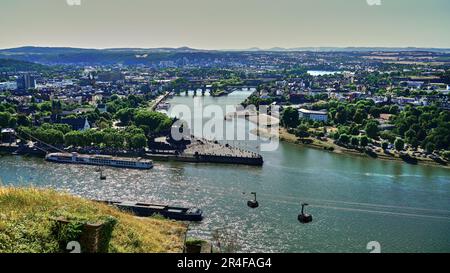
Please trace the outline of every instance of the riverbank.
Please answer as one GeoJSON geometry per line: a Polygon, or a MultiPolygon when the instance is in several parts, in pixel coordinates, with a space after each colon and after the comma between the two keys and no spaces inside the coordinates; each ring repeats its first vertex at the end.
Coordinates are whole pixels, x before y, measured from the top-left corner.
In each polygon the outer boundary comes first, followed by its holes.
{"type": "Polygon", "coordinates": [[[450,169],[450,166],[447,164],[442,164],[428,158],[423,158],[419,157],[412,161],[408,162],[400,157],[400,155],[396,150],[392,153],[387,153],[380,148],[379,151],[372,149],[370,153],[344,147],[335,144],[333,140],[326,138],[326,141],[320,140],[316,138],[307,138],[305,142],[300,141],[295,135],[288,133],[286,129],[282,128],[280,130],[280,140],[292,143],[299,145],[303,145],[309,147],[328,151],[339,154],[347,154],[349,155],[366,157],[376,159],[396,161],[402,162],[415,165],[418,164],[426,165],[450,169]],[[311,141],[311,143],[307,142],[311,141]]]}
{"type": "MultiPolygon", "coordinates": [[[[223,145],[217,142],[209,141],[205,139],[193,138],[192,142],[181,151],[176,147],[172,147],[168,150],[159,151],[154,149],[142,150],[113,150],[93,148],[80,148],[64,149],[68,153],[77,153],[81,155],[97,155],[118,157],[131,158],[135,158],[136,161],[139,158],[149,159],[157,161],[175,161],[193,163],[239,164],[244,165],[259,166],[263,165],[263,157],[256,153],[227,145],[223,145]]],[[[0,155],[12,155],[33,156],[43,158],[47,155],[44,149],[38,149],[35,147],[26,147],[15,145],[0,145],[0,155]]],[[[53,149],[48,149],[48,152],[60,152],[59,150],[53,149]]]]}
{"type": "Polygon", "coordinates": [[[377,151],[375,150],[369,153],[343,147],[336,144],[331,139],[327,138],[326,141],[315,138],[305,138],[304,141],[300,141],[299,138],[294,135],[289,133],[285,128],[280,128],[278,136],[271,134],[266,130],[258,129],[260,130],[253,130],[252,133],[267,138],[274,137],[278,137],[282,141],[298,145],[307,147],[326,151],[338,154],[345,154],[355,156],[377,159],[402,162],[410,164],[418,164],[425,165],[450,169],[450,166],[447,164],[441,164],[431,159],[427,158],[417,158],[412,162],[407,162],[401,158],[399,153],[396,151],[392,153],[386,153],[380,149],[382,151],[377,151]]]}
{"type": "Polygon", "coordinates": [[[139,218],[106,205],[52,190],[32,188],[0,188],[0,252],[39,253],[66,252],[67,240],[76,240],[82,231],[79,223],[87,223],[91,224],[102,223],[113,218],[115,223],[105,252],[145,253],[150,252],[172,252],[179,253],[183,251],[183,244],[186,231],[186,226],[182,223],[156,218],[139,218]],[[59,223],[57,219],[64,219],[68,221],[70,230],[65,229],[56,231],[59,223]]]}

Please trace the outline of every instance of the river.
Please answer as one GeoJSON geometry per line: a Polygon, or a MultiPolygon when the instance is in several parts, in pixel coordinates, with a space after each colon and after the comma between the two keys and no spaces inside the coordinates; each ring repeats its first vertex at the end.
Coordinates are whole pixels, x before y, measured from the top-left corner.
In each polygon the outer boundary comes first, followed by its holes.
{"type": "MultiPolygon", "coordinates": [[[[0,158],[0,179],[4,185],[49,187],[70,192],[87,198],[149,201],[176,205],[201,207],[206,217],[202,223],[189,225],[189,235],[210,239],[215,230],[228,230],[241,252],[369,252],[366,248],[368,241],[380,242],[382,252],[450,252],[450,170],[436,167],[410,165],[403,163],[340,155],[281,142],[275,151],[262,152],[265,161],[262,167],[230,165],[182,163],[176,162],[155,162],[155,168],[149,171],[107,168],[105,173],[109,179],[101,181],[93,166],[62,165],[45,162],[41,159],[15,156],[4,156],[0,158]],[[309,202],[308,213],[313,215],[314,221],[309,224],[300,224],[297,219],[301,202],[309,202]],[[251,191],[257,191],[260,208],[250,209],[245,205],[251,191]]],[[[178,104],[185,104],[194,107],[195,101],[205,104],[234,105],[245,99],[251,92],[235,92],[226,97],[214,98],[207,96],[194,99],[190,96],[175,97],[168,101],[173,107],[178,104]]],[[[249,149],[257,148],[252,142],[242,141],[233,143],[249,149]]]]}
{"type": "Polygon", "coordinates": [[[307,74],[311,75],[312,76],[325,76],[334,75],[342,72],[336,71],[331,71],[315,70],[310,70],[306,72],[308,73],[307,74]]]}

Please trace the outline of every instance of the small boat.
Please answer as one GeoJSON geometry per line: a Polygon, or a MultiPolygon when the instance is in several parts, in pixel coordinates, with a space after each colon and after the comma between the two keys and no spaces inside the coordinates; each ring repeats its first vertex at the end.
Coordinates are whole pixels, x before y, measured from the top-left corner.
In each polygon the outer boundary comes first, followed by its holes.
{"type": "Polygon", "coordinates": [[[203,217],[203,213],[201,209],[195,208],[188,208],[174,207],[163,205],[123,201],[125,202],[107,201],[96,201],[117,207],[121,210],[130,212],[137,216],[142,217],[148,217],[156,215],[160,215],[166,218],[175,220],[186,221],[202,221],[203,217]]]}

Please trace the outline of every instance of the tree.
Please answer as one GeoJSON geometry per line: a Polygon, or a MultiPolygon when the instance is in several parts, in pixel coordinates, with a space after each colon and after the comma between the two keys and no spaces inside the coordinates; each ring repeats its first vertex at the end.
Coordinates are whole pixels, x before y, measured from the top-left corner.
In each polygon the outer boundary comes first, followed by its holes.
{"type": "Polygon", "coordinates": [[[360,146],[362,147],[366,147],[368,145],[369,141],[368,137],[366,136],[362,136],[360,139],[360,146]]]}
{"type": "Polygon", "coordinates": [[[99,146],[104,143],[104,139],[105,133],[102,131],[97,130],[93,130],[90,137],[92,142],[93,143],[98,146],[99,146]]]}
{"type": "Polygon", "coordinates": [[[340,136],[340,133],[337,131],[332,134],[333,139],[338,140],[339,140],[340,136]]]}
{"type": "Polygon", "coordinates": [[[142,98],[132,94],[128,96],[127,99],[128,102],[131,107],[134,108],[138,107],[141,102],[142,102],[142,98]]]}
{"type": "Polygon", "coordinates": [[[137,126],[142,128],[146,128],[146,134],[153,133],[158,133],[162,131],[167,130],[172,126],[172,120],[166,115],[162,113],[144,110],[138,111],[134,117],[134,122],[137,126]]]}
{"type": "Polygon", "coordinates": [[[343,106],[339,106],[337,109],[337,111],[335,117],[335,122],[339,124],[345,124],[347,121],[347,115],[348,115],[346,110],[343,106]]]}
{"type": "Polygon", "coordinates": [[[29,126],[31,125],[31,121],[29,117],[28,119],[28,116],[24,114],[18,114],[17,117],[17,126],[29,126]]]}
{"type": "Polygon", "coordinates": [[[348,144],[350,140],[350,137],[346,134],[341,134],[339,138],[339,142],[343,144],[348,144]]]}
{"type": "Polygon", "coordinates": [[[437,127],[430,130],[428,135],[424,141],[426,143],[432,143],[435,145],[435,149],[439,149],[448,150],[450,149],[450,122],[441,122],[437,127]]]}
{"type": "Polygon", "coordinates": [[[96,126],[101,130],[109,128],[112,126],[112,122],[108,120],[106,120],[106,119],[102,117],[96,122],[96,126]]]}
{"type": "Polygon", "coordinates": [[[376,121],[372,120],[371,120],[366,124],[365,130],[368,137],[375,139],[378,137],[378,131],[379,133],[378,124],[376,121]]]}
{"type": "Polygon", "coordinates": [[[430,142],[426,144],[425,149],[427,152],[428,153],[432,153],[435,149],[435,145],[432,143],[430,142]]]}
{"type": "Polygon", "coordinates": [[[83,133],[78,131],[71,131],[64,135],[64,141],[65,145],[70,146],[82,147],[87,146],[86,139],[83,133]]]}
{"type": "Polygon", "coordinates": [[[383,141],[381,145],[381,146],[383,150],[387,150],[389,145],[389,143],[384,141],[383,141]]]}
{"type": "Polygon", "coordinates": [[[104,138],[104,143],[106,146],[115,148],[119,149],[124,147],[124,141],[125,139],[123,135],[119,132],[115,130],[111,129],[107,130],[104,133],[103,140],[104,138]]]}
{"type": "Polygon", "coordinates": [[[444,151],[442,154],[442,155],[446,160],[450,160],[450,151],[444,151]]]}
{"type": "Polygon", "coordinates": [[[352,135],[359,135],[360,132],[359,127],[357,124],[353,123],[352,124],[349,129],[349,133],[352,135]]]}
{"type": "Polygon", "coordinates": [[[97,122],[100,118],[100,113],[98,109],[93,110],[95,111],[90,111],[85,113],[81,115],[78,117],[87,118],[89,122],[90,123],[92,124],[97,122]]]}
{"type": "Polygon", "coordinates": [[[63,135],[73,130],[72,129],[68,124],[56,124],[44,123],[38,128],[44,130],[53,129],[61,132],[63,135]]]}
{"type": "Polygon", "coordinates": [[[356,146],[360,145],[359,144],[359,138],[356,136],[352,136],[351,139],[351,145],[356,146]]]}
{"type": "Polygon", "coordinates": [[[392,114],[397,114],[399,111],[399,107],[396,105],[392,105],[389,109],[389,113],[392,114]]]}
{"type": "Polygon", "coordinates": [[[288,128],[295,128],[298,126],[299,122],[299,114],[297,110],[291,107],[287,107],[284,111],[282,117],[282,121],[284,126],[288,128]]]}
{"type": "Polygon", "coordinates": [[[417,133],[413,129],[409,129],[409,130],[405,132],[405,141],[411,145],[411,146],[416,147],[420,144],[419,143],[417,137],[417,133]]]}
{"type": "Polygon", "coordinates": [[[313,124],[313,128],[319,128],[321,125],[321,123],[317,121],[314,121],[313,124]]]}
{"type": "Polygon", "coordinates": [[[404,143],[403,139],[399,138],[397,138],[394,143],[394,146],[397,151],[400,151],[404,149],[404,143]]]}
{"type": "Polygon", "coordinates": [[[145,130],[144,130],[141,128],[137,127],[134,125],[130,126],[128,126],[125,130],[125,132],[131,135],[144,134],[145,134],[145,130]]]}
{"type": "Polygon", "coordinates": [[[59,145],[64,143],[64,134],[60,131],[52,128],[48,129],[47,129],[40,127],[32,133],[35,137],[44,142],[53,145],[59,145]]]}
{"type": "Polygon", "coordinates": [[[11,114],[7,112],[0,112],[0,127],[4,128],[9,126],[9,123],[11,118],[11,114]]]}
{"type": "Polygon", "coordinates": [[[391,143],[393,143],[397,137],[397,135],[390,131],[386,130],[385,131],[381,131],[379,134],[382,139],[387,140],[391,143]]]}
{"type": "Polygon", "coordinates": [[[106,120],[107,121],[111,121],[112,119],[112,114],[108,112],[104,112],[100,114],[100,119],[102,119],[102,118],[106,120]]]}
{"type": "Polygon", "coordinates": [[[134,113],[134,109],[130,108],[124,108],[117,111],[117,112],[115,116],[119,119],[122,125],[128,125],[131,121],[133,117],[134,113]]]}
{"type": "Polygon", "coordinates": [[[11,116],[11,118],[10,118],[8,123],[8,127],[12,128],[16,128],[17,124],[17,117],[15,116],[11,116]]]}
{"type": "Polygon", "coordinates": [[[362,109],[358,109],[355,113],[355,115],[353,117],[353,121],[359,124],[362,124],[365,119],[367,119],[367,115],[365,111],[362,109]]]}
{"type": "Polygon", "coordinates": [[[404,134],[408,129],[409,127],[407,123],[403,120],[402,120],[396,124],[396,128],[399,134],[400,135],[404,135],[404,134]]]}
{"type": "Polygon", "coordinates": [[[0,112],[7,112],[11,114],[14,114],[15,112],[15,106],[13,104],[2,102],[0,105],[0,112]]]}
{"type": "Polygon", "coordinates": [[[300,138],[304,138],[309,137],[309,134],[308,129],[309,129],[306,125],[302,124],[298,126],[295,132],[295,135],[300,138]]]}
{"type": "Polygon", "coordinates": [[[373,116],[371,117],[378,118],[379,118],[381,113],[381,111],[378,107],[374,106],[372,106],[369,111],[369,113],[373,116]]]}
{"type": "Polygon", "coordinates": [[[51,103],[51,108],[52,114],[60,114],[62,111],[62,105],[60,100],[53,100],[51,103]]]}
{"type": "Polygon", "coordinates": [[[52,103],[49,101],[45,101],[45,102],[38,104],[38,107],[39,111],[44,112],[51,112],[52,110],[52,103]]]}
{"type": "Polygon", "coordinates": [[[129,141],[129,147],[135,149],[141,149],[146,147],[147,145],[147,140],[146,136],[142,133],[140,134],[132,135],[129,141]]]}

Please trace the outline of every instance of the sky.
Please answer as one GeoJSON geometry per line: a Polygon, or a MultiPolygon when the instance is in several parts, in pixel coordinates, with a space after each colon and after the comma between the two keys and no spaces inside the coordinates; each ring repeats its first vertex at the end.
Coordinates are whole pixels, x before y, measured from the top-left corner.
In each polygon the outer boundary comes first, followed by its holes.
{"type": "Polygon", "coordinates": [[[444,0],[0,0],[0,48],[8,48],[31,45],[38,46],[61,46],[91,48],[107,48],[130,47],[148,48],[163,47],[180,47],[185,46],[202,49],[245,49],[253,47],[265,48],[280,47],[290,48],[301,47],[345,47],[349,46],[424,47],[450,48],[450,0],[444,0]]]}

